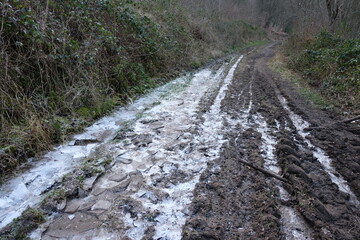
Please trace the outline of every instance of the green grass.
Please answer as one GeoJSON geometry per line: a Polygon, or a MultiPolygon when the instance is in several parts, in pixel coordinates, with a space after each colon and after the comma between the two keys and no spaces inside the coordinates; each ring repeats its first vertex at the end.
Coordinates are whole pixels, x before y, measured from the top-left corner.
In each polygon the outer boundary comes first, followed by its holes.
{"type": "Polygon", "coordinates": [[[311,103],[318,108],[325,110],[332,110],[334,107],[334,103],[323,95],[317,90],[309,85],[305,79],[298,74],[287,67],[282,53],[278,53],[270,60],[269,64],[270,68],[279,73],[282,77],[282,78],[291,83],[298,92],[306,99],[311,103]]]}
{"type": "Polygon", "coordinates": [[[269,42],[268,40],[262,39],[260,40],[247,42],[239,46],[233,46],[227,49],[226,52],[227,53],[232,53],[237,52],[243,49],[250,47],[254,47],[263,45],[269,42]]]}
{"type": "Polygon", "coordinates": [[[285,46],[285,52],[287,56],[287,61],[289,67],[303,76],[309,86],[319,91],[324,96],[333,99],[340,108],[356,110],[360,108],[360,39],[343,39],[337,36],[331,34],[325,31],[323,31],[312,38],[304,39],[298,36],[292,36],[285,46]]]}

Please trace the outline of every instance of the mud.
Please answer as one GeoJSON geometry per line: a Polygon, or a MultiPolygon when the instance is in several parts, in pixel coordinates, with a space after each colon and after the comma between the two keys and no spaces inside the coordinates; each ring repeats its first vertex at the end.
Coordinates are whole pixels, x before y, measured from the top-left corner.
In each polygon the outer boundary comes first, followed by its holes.
{"type": "Polygon", "coordinates": [[[67,199],[55,199],[54,203],[46,202],[48,221],[29,236],[33,239],[157,239],[167,240],[186,239],[217,239],[222,240],[245,239],[285,239],[289,240],[326,239],[360,239],[360,210],[359,206],[360,188],[360,137],[357,124],[335,124],[340,118],[334,114],[315,109],[292,88],[290,84],[268,68],[267,63],[276,48],[276,44],[268,44],[235,57],[230,62],[218,61],[189,77],[176,81],[152,104],[145,107],[137,106],[141,110],[141,115],[127,123],[112,136],[113,140],[103,143],[99,139],[86,138],[74,143],[74,147],[99,144],[91,157],[103,163],[103,159],[111,159],[97,174],[91,174],[82,182],[80,187],[73,183],[75,177],[68,176],[62,184],[69,194],[67,199]],[[243,164],[239,160],[261,168],[285,179],[281,181],[243,164]]]}
{"type": "Polygon", "coordinates": [[[358,200],[351,199],[351,195],[359,196],[359,136],[353,124],[329,125],[337,120],[335,116],[314,108],[297,94],[290,85],[267,67],[267,61],[271,55],[273,46],[269,46],[249,56],[244,66],[238,72],[222,104],[222,110],[228,113],[231,119],[245,119],[240,121],[237,130],[227,133],[228,143],[222,147],[221,156],[202,174],[201,179],[195,190],[191,216],[187,221],[183,234],[183,239],[360,239],[358,200]],[[256,126],[260,123],[253,118],[260,114],[265,120],[275,140],[275,163],[266,164],[266,154],[260,152],[271,150],[269,141],[261,150],[261,133],[264,126],[256,126]],[[294,125],[291,118],[280,100],[282,96],[286,98],[290,109],[314,126],[331,126],[315,130],[304,139],[294,125]],[[343,179],[350,192],[346,191],[333,182],[329,173],[316,157],[316,150],[308,146],[306,139],[322,150],[330,159],[336,175],[343,179]],[[262,166],[280,174],[288,180],[288,184],[282,184],[238,163],[235,159],[241,159],[258,166],[262,166]],[[298,220],[293,224],[298,224],[300,228],[287,231],[286,221],[290,221],[293,214],[298,220]],[[285,199],[280,190],[287,190],[285,199]],[[247,117],[246,112],[250,113],[247,117]],[[288,214],[289,209],[292,213],[288,214]]]}

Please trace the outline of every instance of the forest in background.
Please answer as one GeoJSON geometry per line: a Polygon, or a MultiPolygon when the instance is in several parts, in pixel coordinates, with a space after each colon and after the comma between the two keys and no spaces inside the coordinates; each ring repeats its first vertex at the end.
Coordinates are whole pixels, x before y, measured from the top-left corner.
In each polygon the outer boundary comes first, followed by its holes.
{"type": "Polygon", "coordinates": [[[360,101],[360,2],[356,0],[273,0],[268,1],[262,0],[258,0],[260,4],[258,10],[263,14],[255,14],[253,19],[256,23],[256,16],[262,16],[261,25],[266,28],[271,28],[275,31],[283,31],[289,34],[289,38],[283,45],[282,50],[283,56],[289,68],[298,73],[303,77],[305,83],[320,93],[329,104],[327,108],[351,115],[360,115],[360,101]]]}

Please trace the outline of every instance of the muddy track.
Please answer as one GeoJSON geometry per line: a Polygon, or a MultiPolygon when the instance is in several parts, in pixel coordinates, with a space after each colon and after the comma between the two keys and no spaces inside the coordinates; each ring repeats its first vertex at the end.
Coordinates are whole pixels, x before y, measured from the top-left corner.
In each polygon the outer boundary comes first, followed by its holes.
{"type": "Polygon", "coordinates": [[[183,235],[185,239],[359,239],[360,214],[357,199],[359,186],[358,182],[359,136],[352,130],[355,126],[336,126],[318,129],[312,135],[303,130],[308,126],[326,125],[336,121],[323,113],[314,109],[305,101],[285,82],[265,65],[271,55],[273,46],[267,46],[259,52],[248,57],[245,66],[239,69],[222,104],[222,108],[234,122],[238,121],[237,127],[227,134],[228,143],[222,147],[220,158],[215,161],[213,166],[202,174],[202,181],[196,186],[192,208],[192,217],[187,220],[183,235]],[[265,176],[261,173],[239,163],[236,159],[240,159],[282,175],[289,182],[285,184],[265,176]]]}
{"type": "MultiPolygon", "coordinates": [[[[48,216],[48,221],[30,235],[34,239],[179,239],[217,239],[221,240],[242,239],[360,239],[360,211],[358,199],[360,195],[360,163],[359,154],[360,138],[358,126],[349,124],[332,124],[337,118],[314,108],[298,95],[290,85],[266,66],[277,44],[270,44],[235,57],[228,63],[222,60],[214,63],[191,76],[181,78],[158,90],[156,94],[134,104],[129,110],[136,117],[130,121],[116,121],[116,114],[110,129],[104,125],[104,134],[94,131],[84,135],[97,142],[91,142],[95,150],[90,152],[86,143],[81,147],[74,145],[66,146],[67,152],[75,151],[77,157],[83,154],[70,149],[84,149],[95,159],[111,159],[111,163],[102,168],[103,173],[88,178],[77,188],[70,182],[57,183],[52,186],[63,185],[72,189],[71,197],[65,202],[55,203],[56,213],[48,216]],[[262,168],[286,179],[281,181],[245,165],[240,160],[262,168]],[[308,132],[307,127],[323,126],[308,132]],[[122,127],[120,131],[110,130],[122,127]]],[[[24,188],[30,188],[32,181],[22,183],[24,188]]],[[[0,207],[10,203],[4,201],[0,207]]]]}

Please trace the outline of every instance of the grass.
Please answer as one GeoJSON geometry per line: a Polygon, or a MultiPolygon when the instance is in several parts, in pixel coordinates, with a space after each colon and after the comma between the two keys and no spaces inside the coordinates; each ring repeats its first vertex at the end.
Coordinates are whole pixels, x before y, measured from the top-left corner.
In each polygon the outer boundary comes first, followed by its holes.
{"type": "Polygon", "coordinates": [[[322,31],[315,36],[305,38],[300,36],[292,36],[284,46],[283,50],[286,57],[287,66],[301,75],[306,82],[312,89],[316,89],[321,95],[328,99],[332,99],[332,102],[341,110],[352,113],[352,115],[360,114],[359,110],[360,108],[360,39],[344,39],[325,31],[322,31]]]}
{"type": "Polygon", "coordinates": [[[20,217],[16,218],[13,222],[0,232],[0,240],[5,240],[14,239],[18,240],[22,239],[26,239],[27,234],[38,227],[39,225],[45,221],[45,218],[42,212],[38,210],[32,208],[28,208],[28,209],[24,211],[20,217]]]}
{"type": "Polygon", "coordinates": [[[250,47],[260,46],[265,44],[269,42],[268,40],[262,39],[260,40],[247,42],[239,46],[233,46],[227,49],[226,52],[227,53],[232,53],[237,52],[243,49],[250,47]]]}
{"type": "Polygon", "coordinates": [[[332,110],[334,107],[334,103],[321,94],[320,92],[310,86],[309,85],[306,80],[297,73],[288,68],[285,61],[285,58],[282,52],[278,52],[270,61],[269,64],[270,68],[279,73],[282,77],[284,79],[291,83],[300,94],[311,103],[318,108],[325,110],[332,110]]]}

